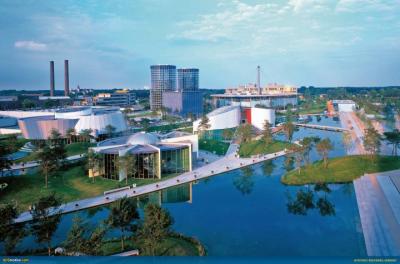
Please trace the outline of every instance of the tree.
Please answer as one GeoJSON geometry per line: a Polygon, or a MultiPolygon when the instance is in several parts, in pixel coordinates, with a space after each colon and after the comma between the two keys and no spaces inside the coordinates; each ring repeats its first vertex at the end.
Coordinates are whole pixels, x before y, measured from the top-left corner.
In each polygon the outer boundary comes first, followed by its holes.
{"type": "Polygon", "coordinates": [[[69,141],[69,143],[72,143],[72,139],[76,134],[76,132],[75,128],[69,128],[66,132],[66,136],[69,141]]]}
{"type": "Polygon", "coordinates": [[[127,154],[123,156],[120,156],[118,159],[118,169],[123,169],[125,172],[126,176],[125,179],[127,185],[128,183],[128,178],[130,177],[134,177],[137,171],[136,161],[136,157],[135,155],[127,154]]]}
{"type": "Polygon", "coordinates": [[[57,168],[59,168],[62,164],[66,157],[66,151],[64,143],[60,133],[57,130],[53,129],[52,128],[50,138],[49,136],[50,147],[53,153],[54,157],[57,162],[57,168]]]}
{"type": "Polygon", "coordinates": [[[205,131],[206,131],[211,128],[210,121],[207,115],[203,115],[198,126],[198,129],[201,134],[205,131]]]}
{"type": "Polygon", "coordinates": [[[51,243],[52,237],[56,230],[61,218],[59,207],[61,203],[59,198],[53,193],[49,195],[42,197],[35,203],[31,207],[30,212],[32,216],[32,222],[30,227],[32,235],[36,238],[37,243],[46,243],[49,257],[51,254],[51,243]]]}
{"type": "Polygon", "coordinates": [[[106,126],[105,129],[107,135],[110,139],[112,137],[116,130],[116,128],[110,124],[106,126]]]}
{"type": "Polygon", "coordinates": [[[365,130],[364,140],[363,145],[364,145],[364,149],[371,155],[371,158],[373,158],[373,156],[379,153],[381,144],[381,139],[380,135],[377,130],[373,127],[372,126],[365,130]]]}
{"type": "Polygon", "coordinates": [[[250,124],[242,124],[238,129],[238,134],[241,142],[247,142],[251,140],[252,134],[252,128],[250,124]]]}
{"type": "Polygon", "coordinates": [[[11,168],[12,162],[12,161],[8,159],[8,154],[9,156],[10,152],[8,148],[2,145],[0,145],[0,169],[3,177],[4,173],[4,170],[9,169],[11,168]]]}
{"type": "Polygon", "coordinates": [[[93,131],[92,129],[84,129],[79,132],[79,133],[83,140],[87,142],[91,141],[90,140],[90,137],[93,131]]]}
{"type": "Polygon", "coordinates": [[[35,107],[35,103],[31,100],[27,99],[24,99],[22,103],[22,108],[27,109],[33,108],[35,107]]]}
{"type": "Polygon", "coordinates": [[[95,177],[102,172],[103,168],[103,156],[100,154],[96,152],[91,149],[89,149],[88,154],[87,165],[87,169],[89,170],[91,169],[92,171],[93,177],[93,182],[95,181],[95,177]]]}
{"type": "Polygon", "coordinates": [[[223,136],[224,140],[228,140],[232,138],[233,134],[232,130],[228,129],[224,129],[222,133],[222,138],[223,136]]]}
{"type": "Polygon", "coordinates": [[[16,224],[14,220],[18,217],[18,213],[16,205],[11,204],[6,204],[1,206],[0,207],[0,242],[4,242],[4,247],[6,255],[11,255],[13,251],[18,243],[26,234],[24,224],[19,224],[21,223],[16,224]]]}
{"type": "Polygon", "coordinates": [[[298,174],[302,173],[301,172],[301,164],[303,160],[304,155],[303,152],[305,148],[304,147],[296,144],[293,144],[289,146],[289,150],[291,151],[293,156],[296,163],[296,167],[298,171],[298,174]]]}
{"type": "Polygon", "coordinates": [[[140,228],[138,233],[143,242],[143,249],[147,254],[151,255],[155,255],[159,244],[165,239],[170,232],[170,228],[173,223],[173,219],[170,215],[168,211],[155,204],[148,204],[144,210],[144,219],[143,223],[140,228]]]}
{"type": "Polygon", "coordinates": [[[66,241],[64,243],[65,247],[68,252],[79,253],[90,255],[97,255],[101,254],[102,250],[102,246],[103,240],[105,233],[105,229],[102,225],[92,231],[89,225],[83,221],[81,217],[75,217],[73,220],[73,225],[68,233],[66,241]]]}
{"type": "Polygon", "coordinates": [[[111,209],[107,220],[107,224],[111,227],[120,229],[121,233],[122,233],[121,238],[121,249],[123,252],[124,248],[125,232],[130,231],[136,231],[136,224],[131,223],[139,219],[139,214],[136,208],[136,205],[133,199],[129,199],[125,197],[118,200],[114,203],[111,209]]]}
{"type": "Polygon", "coordinates": [[[393,146],[392,153],[392,155],[398,156],[398,151],[397,151],[400,146],[400,132],[398,129],[394,129],[392,132],[384,132],[385,139],[388,143],[389,144],[393,146]]]}
{"type": "Polygon", "coordinates": [[[271,126],[270,124],[266,119],[263,127],[263,140],[265,144],[269,144],[272,143],[273,139],[271,128],[271,126]]]}
{"type": "Polygon", "coordinates": [[[290,121],[288,121],[283,124],[283,131],[285,134],[286,138],[290,143],[292,140],[293,134],[295,129],[295,125],[290,121]]]}
{"type": "Polygon", "coordinates": [[[328,155],[331,150],[333,150],[333,146],[329,138],[325,138],[317,143],[316,148],[318,153],[322,156],[324,163],[324,167],[327,168],[328,166],[328,155]]]}
{"type": "Polygon", "coordinates": [[[54,154],[54,152],[52,148],[46,144],[45,146],[38,151],[37,156],[39,160],[40,165],[40,169],[45,177],[45,187],[48,188],[48,176],[58,168],[58,163],[57,159],[54,154]]]}
{"type": "Polygon", "coordinates": [[[309,165],[310,163],[310,153],[315,143],[319,142],[320,138],[318,137],[305,137],[299,142],[301,146],[303,146],[302,152],[304,160],[306,165],[309,165]]]}

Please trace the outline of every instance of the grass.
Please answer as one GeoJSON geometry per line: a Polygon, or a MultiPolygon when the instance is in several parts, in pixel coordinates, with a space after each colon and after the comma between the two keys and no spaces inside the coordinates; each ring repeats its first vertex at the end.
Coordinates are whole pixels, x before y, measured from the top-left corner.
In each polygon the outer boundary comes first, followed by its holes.
{"type": "MultiPolygon", "coordinates": [[[[92,147],[96,145],[95,143],[83,142],[74,142],[76,143],[72,143],[65,146],[67,156],[71,156],[79,154],[87,153],[89,147],[92,147]]],[[[27,156],[21,159],[17,160],[17,162],[27,162],[37,160],[37,156],[36,152],[32,152],[27,156]]]]}
{"type": "Polygon", "coordinates": [[[346,183],[351,182],[366,173],[371,173],[387,171],[398,169],[400,169],[400,157],[386,156],[380,156],[376,157],[375,161],[372,161],[370,157],[365,155],[360,155],[356,156],[346,156],[329,159],[328,168],[324,168],[324,165],[322,161],[318,161],[306,167],[302,167],[300,175],[296,169],[289,172],[281,178],[281,182],[288,185],[300,185],[318,183],[346,183]]]}
{"type": "Polygon", "coordinates": [[[199,139],[199,149],[208,151],[214,153],[218,155],[225,155],[229,147],[229,143],[228,143],[213,139],[199,139]]]}
{"type": "MultiPolygon", "coordinates": [[[[60,196],[63,202],[68,202],[91,197],[101,195],[104,191],[125,186],[125,181],[120,182],[99,177],[95,178],[95,182],[87,176],[87,171],[83,165],[75,165],[58,172],[49,177],[49,188],[45,188],[44,176],[40,173],[30,174],[17,176],[3,177],[0,179],[0,183],[7,183],[9,186],[0,192],[0,204],[11,202],[16,202],[20,210],[25,211],[33,202],[37,201],[39,197],[49,194],[53,192],[60,196]]],[[[159,179],[130,179],[128,182],[129,186],[134,183],[138,186],[155,182],[159,179]]],[[[169,177],[163,177],[164,180],[169,177]]]]}
{"type": "Polygon", "coordinates": [[[275,140],[270,144],[265,144],[263,140],[259,139],[260,140],[253,140],[249,142],[247,142],[241,143],[239,151],[239,155],[242,157],[249,157],[253,155],[263,154],[267,154],[277,152],[289,147],[292,143],[291,143],[284,141],[275,140]]]}
{"type": "MultiPolygon", "coordinates": [[[[200,256],[204,255],[204,248],[198,241],[188,237],[183,236],[179,234],[171,234],[165,239],[161,242],[156,252],[157,256],[200,256]]],[[[112,255],[121,252],[121,243],[120,239],[115,239],[107,241],[103,245],[103,251],[104,255],[112,255]]],[[[142,246],[141,247],[142,242],[138,239],[133,240],[132,238],[125,240],[125,251],[133,250],[134,249],[138,249],[141,256],[146,256],[145,251],[141,250],[142,246]]]]}

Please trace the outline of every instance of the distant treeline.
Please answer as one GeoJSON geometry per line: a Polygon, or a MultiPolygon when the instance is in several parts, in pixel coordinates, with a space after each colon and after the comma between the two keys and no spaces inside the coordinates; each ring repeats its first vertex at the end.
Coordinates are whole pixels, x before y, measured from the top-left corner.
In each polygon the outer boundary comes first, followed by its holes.
{"type": "Polygon", "coordinates": [[[367,93],[373,90],[378,91],[386,90],[390,90],[396,93],[400,92],[400,86],[396,86],[374,87],[320,87],[308,86],[310,87],[301,86],[298,91],[300,93],[310,93],[311,95],[328,94],[343,92],[354,94],[362,94],[367,93]]]}

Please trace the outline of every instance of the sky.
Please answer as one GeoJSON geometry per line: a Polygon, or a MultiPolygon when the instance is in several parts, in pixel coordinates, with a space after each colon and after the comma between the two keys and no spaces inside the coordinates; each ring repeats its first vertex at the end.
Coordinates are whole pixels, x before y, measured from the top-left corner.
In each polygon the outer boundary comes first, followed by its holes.
{"type": "Polygon", "coordinates": [[[139,89],[150,85],[150,64],[172,64],[178,67],[195,67],[200,69],[200,87],[221,89],[256,81],[256,66],[261,65],[261,84],[274,82],[299,86],[383,86],[400,84],[400,0],[276,0],[272,1],[240,0],[205,0],[197,1],[175,0],[115,0],[111,1],[81,0],[0,0],[0,89],[49,89],[49,61],[54,59],[56,71],[56,89],[63,89],[63,61],[68,58],[70,66],[70,87],[103,89],[110,88],[126,88],[139,89]]]}

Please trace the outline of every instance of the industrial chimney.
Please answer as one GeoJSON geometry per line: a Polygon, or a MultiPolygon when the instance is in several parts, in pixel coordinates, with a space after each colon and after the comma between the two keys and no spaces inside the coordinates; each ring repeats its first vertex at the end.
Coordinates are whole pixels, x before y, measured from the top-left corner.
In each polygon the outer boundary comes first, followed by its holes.
{"type": "Polygon", "coordinates": [[[261,94],[260,78],[260,66],[257,66],[257,83],[258,93],[261,94]]]}
{"type": "Polygon", "coordinates": [[[69,69],[68,60],[64,60],[64,94],[65,96],[69,96],[69,69]]]}
{"type": "Polygon", "coordinates": [[[55,92],[55,86],[54,69],[54,61],[50,61],[50,96],[54,96],[55,92]]]}

